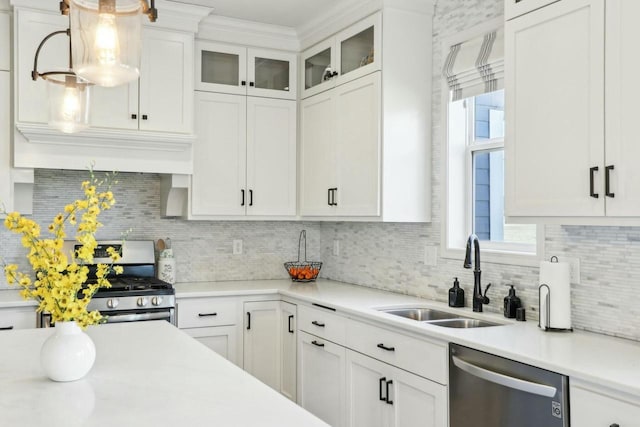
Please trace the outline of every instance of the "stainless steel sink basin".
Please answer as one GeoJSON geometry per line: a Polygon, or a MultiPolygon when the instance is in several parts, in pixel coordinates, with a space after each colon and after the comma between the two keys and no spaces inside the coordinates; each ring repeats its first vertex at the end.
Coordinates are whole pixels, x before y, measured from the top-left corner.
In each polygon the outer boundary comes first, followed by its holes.
{"type": "Polygon", "coordinates": [[[432,321],[446,319],[452,319],[459,318],[459,315],[442,311],[426,308],[398,308],[394,309],[380,309],[379,311],[398,316],[419,321],[432,321]]]}
{"type": "Polygon", "coordinates": [[[427,322],[433,325],[452,328],[476,328],[480,327],[501,326],[502,324],[477,319],[467,318],[453,318],[455,319],[436,320],[438,321],[427,322]]]}

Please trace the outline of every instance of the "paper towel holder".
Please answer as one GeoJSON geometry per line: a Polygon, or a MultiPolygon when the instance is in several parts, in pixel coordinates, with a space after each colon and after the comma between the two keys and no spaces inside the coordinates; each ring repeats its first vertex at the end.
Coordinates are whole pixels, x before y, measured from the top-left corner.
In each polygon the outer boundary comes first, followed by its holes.
{"type": "MultiPolygon", "coordinates": [[[[538,312],[540,316],[541,312],[541,303],[542,299],[541,292],[543,287],[547,289],[547,293],[545,299],[545,308],[546,320],[544,328],[541,323],[539,318],[538,326],[545,331],[552,332],[573,332],[573,328],[554,328],[549,326],[550,324],[551,303],[550,298],[551,290],[547,284],[541,284],[539,287],[539,303],[538,312]]],[[[558,262],[556,256],[552,257],[552,263],[554,258],[556,258],[556,262],[558,262]]]]}

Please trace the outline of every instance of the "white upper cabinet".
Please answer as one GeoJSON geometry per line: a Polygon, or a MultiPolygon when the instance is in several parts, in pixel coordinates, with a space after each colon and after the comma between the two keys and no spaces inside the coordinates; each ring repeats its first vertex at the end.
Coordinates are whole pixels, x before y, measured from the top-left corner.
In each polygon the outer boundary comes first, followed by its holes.
{"type": "Polygon", "coordinates": [[[10,15],[0,10],[0,70],[6,71],[10,71],[11,57],[10,18],[10,15]]]}
{"type": "Polygon", "coordinates": [[[303,84],[302,89],[302,98],[308,97],[338,85],[363,76],[381,68],[381,33],[382,21],[381,14],[377,13],[353,25],[332,37],[321,42],[303,52],[301,58],[303,66],[301,71],[303,84]]]}
{"type": "Polygon", "coordinates": [[[638,2],[591,0],[561,1],[506,22],[506,29],[506,181],[506,215],[514,219],[518,217],[544,221],[583,224],[636,224],[640,215],[640,196],[636,190],[640,184],[640,178],[635,161],[640,155],[640,149],[635,142],[636,127],[635,104],[640,92],[637,76],[640,71],[640,54],[635,47],[640,31],[634,18],[640,11],[638,2]]]}
{"type": "Polygon", "coordinates": [[[559,1],[560,0],[505,0],[505,19],[509,20],[516,17],[545,6],[552,3],[559,1]]]}
{"type": "Polygon", "coordinates": [[[506,22],[505,52],[506,62],[505,85],[506,108],[505,165],[506,170],[505,213],[509,217],[526,216],[602,216],[604,212],[604,129],[604,0],[577,0],[573,1],[561,1],[506,22]]]}
{"type": "Polygon", "coordinates": [[[297,54],[281,51],[250,48],[242,46],[225,44],[199,40],[196,44],[196,90],[296,100],[297,82],[296,78],[297,54]]]}

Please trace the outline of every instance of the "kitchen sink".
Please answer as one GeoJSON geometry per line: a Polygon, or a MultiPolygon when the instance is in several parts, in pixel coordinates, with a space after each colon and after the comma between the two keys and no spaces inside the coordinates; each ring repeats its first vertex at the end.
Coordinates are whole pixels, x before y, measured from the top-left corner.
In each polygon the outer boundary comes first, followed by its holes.
{"type": "Polygon", "coordinates": [[[426,308],[397,308],[393,309],[379,309],[379,311],[397,316],[419,321],[430,321],[459,318],[460,316],[452,313],[426,308]]]}
{"type": "Polygon", "coordinates": [[[502,324],[477,319],[469,318],[456,318],[452,319],[440,320],[430,322],[428,323],[438,326],[453,328],[476,328],[480,327],[501,326],[502,324]]]}

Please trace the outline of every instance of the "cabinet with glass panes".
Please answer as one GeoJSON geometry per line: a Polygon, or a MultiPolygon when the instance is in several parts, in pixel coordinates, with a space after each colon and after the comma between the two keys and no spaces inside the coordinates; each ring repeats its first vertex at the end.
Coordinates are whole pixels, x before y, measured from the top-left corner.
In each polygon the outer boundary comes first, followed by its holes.
{"type": "Polygon", "coordinates": [[[381,59],[381,14],[377,13],[360,21],[332,37],[324,40],[304,51],[301,56],[302,68],[302,98],[306,98],[380,69],[381,59]]]}
{"type": "Polygon", "coordinates": [[[296,99],[296,73],[297,57],[295,53],[282,51],[250,48],[243,46],[218,43],[206,41],[196,41],[196,90],[234,94],[286,99],[296,99]]]}

